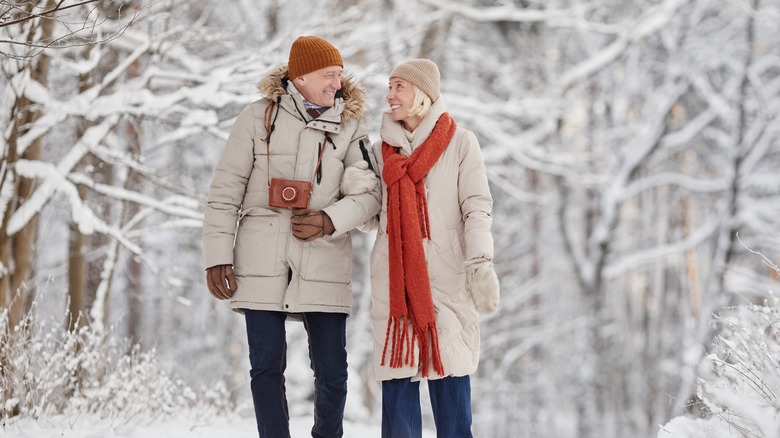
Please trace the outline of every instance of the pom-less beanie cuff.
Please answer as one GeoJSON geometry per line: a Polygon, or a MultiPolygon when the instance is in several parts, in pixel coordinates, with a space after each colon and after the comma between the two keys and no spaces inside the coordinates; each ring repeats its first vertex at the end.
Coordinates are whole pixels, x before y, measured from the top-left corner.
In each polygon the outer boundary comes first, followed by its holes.
{"type": "Polygon", "coordinates": [[[343,61],[339,51],[325,39],[315,36],[300,36],[291,46],[288,63],[288,68],[289,78],[293,79],[311,72],[327,67],[337,65],[343,67],[343,61]]]}
{"type": "Polygon", "coordinates": [[[435,63],[427,59],[411,59],[400,64],[390,73],[390,78],[398,78],[406,80],[414,85],[429,96],[432,101],[436,101],[440,94],[440,73],[435,63]]]}

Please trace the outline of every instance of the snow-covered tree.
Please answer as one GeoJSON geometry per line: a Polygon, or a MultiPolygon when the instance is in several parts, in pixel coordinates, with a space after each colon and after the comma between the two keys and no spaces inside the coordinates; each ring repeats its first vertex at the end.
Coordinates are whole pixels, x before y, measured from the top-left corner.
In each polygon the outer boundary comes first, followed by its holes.
{"type": "MultiPolygon", "coordinates": [[[[188,378],[204,380],[229,373],[235,398],[247,393],[242,320],[206,293],[200,254],[200,223],[203,200],[219,153],[240,107],[259,97],[254,84],[272,66],[286,61],[290,43],[299,35],[322,35],[340,48],[348,70],[366,87],[370,104],[366,127],[376,141],[389,72],[404,58],[429,57],[442,69],[442,97],[458,124],[477,133],[487,165],[494,200],[495,264],[503,287],[500,311],[482,321],[482,362],[473,382],[475,433],[482,436],[620,437],[653,435],[669,418],[680,415],[696,397],[696,371],[714,337],[712,313],[735,302],[735,291],[752,300],[778,280],[756,268],[735,240],[737,230],[748,246],[768,254],[778,253],[778,175],[780,132],[780,4],[775,0],[538,1],[516,0],[390,0],[168,1],[83,4],[66,10],[69,22],[94,23],[75,45],[37,49],[33,58],[3,57],[0,110],[4,141],[0,186],[3,307],[18,290],[36,290],[54,310],[70,295],[71,313],[97,329],[125,321],[121,332],[175,364],[196,362],[188,378]],[[27,255],[11,256],[14,240],[22,241],[25,227],[34,228],[38,230],[27,255]],[[29,272],[12,283],[24,265],[30,259],[29,272]],[[120,13],[106,13],[107,4],[121,5],[120,13]],[[21,181],[35,182],[20,196],[21,181]]],[[[355,235],[355,310],[349,321],[350,414],[377,418],[380,398],[371,368],[367,255],[373,235],[355,235]]],[[[292,412],[305,412],[311,392],[304,330],[291,323],[288,390],[292,412]]],[[[44,21],[37,17],[1,30],[41,36],[44,21]]],[[[32,47],[1,42],[4,52],[26,54],[32,47]]],[[[70,29],[55,20],[51,35],[62,35],[70,29]]]]}

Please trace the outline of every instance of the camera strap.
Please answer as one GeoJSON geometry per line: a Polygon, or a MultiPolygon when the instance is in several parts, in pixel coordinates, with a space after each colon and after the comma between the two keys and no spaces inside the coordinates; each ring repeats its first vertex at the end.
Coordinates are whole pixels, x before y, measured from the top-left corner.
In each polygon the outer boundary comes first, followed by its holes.
{"type": "MultiPolygon", "coordinates": [[[[266,137],[262,140],[266,142],[267,170],[267,183],[269,190],[271,185],[270,162],[270,140],[271,134],[275,128],[275,122],[279,112],[277,101],[272,101],[270,105],[266,108],[264,116],[264,125],[266,132],[266,137]],[[271,116],[274,112],[274,108],[276,111],[272,118],[271,116]]],[[[321,168],[324,151],[328,142],[332,143],[335,150],[335,145],[330,137],[328,132],[325,132],[323,142],[318,145],[318,158],[313,177],[316,177],[317,183],[321,183],[322,173],[322,169],[321,168]]]]}
{"type": "Polygon", "coordinates": [[[266,137],[262,140],[266,142],[267,155],[267,183],[269,190],[271,185],[270,166],[270,138],[272,133],[275,128],[275,122],[279,112],[278,106],[276,101],[272,101],[270,105],[266,107],[264,118],[264,125],[266,132],[266,137]],[[274,111],[276,108],[276,112],[272,121],[271,115],[274,111]]]}

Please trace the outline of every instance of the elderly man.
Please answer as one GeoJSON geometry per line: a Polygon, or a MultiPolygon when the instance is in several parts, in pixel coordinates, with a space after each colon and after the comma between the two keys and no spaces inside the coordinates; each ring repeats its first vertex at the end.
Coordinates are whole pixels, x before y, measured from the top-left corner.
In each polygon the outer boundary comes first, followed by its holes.
{"type": "Polygon", "coordinates": [[[232,308],[245,316],[249,349],[251,387],[260,437],[289,437],[289,420],[284,383],[286,360],[285,319],[292,315],[302,321],[308,334],[311,363],[315,378],[315,418],[312,437],[340,437],[347,389],[346,319],[351,310],[351,240],[349,232],[378,213],[381,204],[377,177],[368,167],[366,147],[370,146],[362,121],[366,106],[364,90],[352,78],[343,74],[343,62],[339,51],[324,38],[303,35],[292,44],[287,64],[274,68],[258,84],[264,97],[246,106],[237,118],[216,169],[208,194],[203,231],[203,246],[207,285],[212,295],[221,300],[230,300],[232,308]],[[340,186],[343,179],[367,185],[367,192],[348,196],[341,195],[340,186]]]}

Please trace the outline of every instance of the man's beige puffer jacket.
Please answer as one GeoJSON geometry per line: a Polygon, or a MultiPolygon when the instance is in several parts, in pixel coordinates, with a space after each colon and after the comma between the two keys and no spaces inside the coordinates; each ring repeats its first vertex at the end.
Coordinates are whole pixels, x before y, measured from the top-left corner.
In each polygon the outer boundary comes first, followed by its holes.
{"type": "Polygon", "coordinates": [[[321,312],[350,313],[352,300],[351,283],[352,249],[350,231],[376,214],[380,208],[380,190],[359,195],[341,197],[339,186],[345,168],[364,159],[360,147],[371,147],[361,120],[365,111],[365,92],[351,77],[342,77],[341,97],[337,97],[333,106],[312,121],[307,118],[300,95],[286,93],[287,65],[282,65],[274,69],[259,82],[259,89],[265,97],[246,106],[238,116],[216,168],[208,194],[203,227],[203,251],[205,267],[233,264],[238,287],[231,300],[233,310],[250,309],[290,312],[321,312]],[[268,206],[268,177],[312,181],[313,186],[308,208],[324,210],[331,219],[336,231],[332,234],[305,244],[291,235],[290,210],[268,206]],[[277,103],[271,112],[274,123],[269,146],[265,143],[266,133],[264,119],[266,108],[273,102],[277,103]],[[320,147],[323,147],[320,179],[315,176],[320,147]]]}

